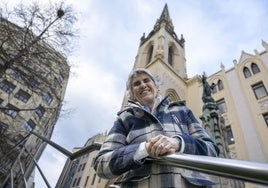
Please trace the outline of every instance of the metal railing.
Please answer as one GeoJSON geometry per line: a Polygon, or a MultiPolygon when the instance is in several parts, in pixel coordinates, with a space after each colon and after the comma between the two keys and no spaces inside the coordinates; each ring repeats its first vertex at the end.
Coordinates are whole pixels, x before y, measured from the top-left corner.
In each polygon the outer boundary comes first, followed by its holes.
{"type": "MultiPolygon", "coordinates": [[[[63,154],[68,157],[67,163],[86,154],[96,150],[99,150],[101,146],[101,143],[94,143],[86,147],[85,147],[78,151],[73,153],[67,150],[61,146],[50,140],[45,137],[44,137],[33,131],[32,131],[21,141],[17,144],[14,148],[18,146],[22,146],[29,155],[33,161],[42,178],[44,181],[44,182],[48,188],[51,188],[51,186],[48,181],[42,170],[35,159],[29,151],[24,147],[23,146],[24,141],[28,138],[30,134],[34,135],[54,148],[63,154]]],[[[0,182],[0,188],[4,188],[7,182],[10,181],[8,187],[13,188],[14,188],[14,183],[13,170],[11,167],[10,172],[9,174],[8,174],[3,182],[0,182]]],[[[21,164],[20,158],[18,156],[18,161],[21,173],[22,173],[23,177],[24,187],[26,188],[28,187],[26,179],[24,175],[24,170],[21,164]]],[[[13,151],[11,149],[11,151],[9,153],[13,151]]]]}
{"type": "Polygon", "coordinates": [[[194,170],[214,175],[241,180],[253,183],[268,185],[268,163],[262,163],[231,159],[211,157],[206,156],[183,154],[172,154],[170,155],[155,159],[159,164],[165,164],[192,170],[194,170]]]}
{"type": "MultiPolygon", "coordinates": [[[[152,159],[157,163],[162,164],[174,166],[206,173],[223,177],[229,178],[246,181],[251,183],[255,183],[264,185],[268,185],[268,164],[266,163],[252,162],[248,161],[220,158],[196,155],[182,154],[173,154],[166,156],[152,159]]],[[[73,153],[69,151],[50,140],[32,131],[31,133],[50,145],[68,157],[65,170],[66,171],[62,173],[67,173],[67,170],[73,160],[93,151],[101,149],[101,143],[94,143],[85,147],[78,151],[73,153]]],[[[33,159],[35,164],[37,168],[48,188],[51,187],[45,176],[43,175],[42,171],[35,160],[33,159]]],[[[10,174],[11,188],[13,188],[12,168],[10,174]]],[[[27,188],[26,181],[25,183],[27,188]]]]}
{"type": "MultiPolygon", "coordinates": [[[[94,143],[85,147],[80,150],[77,151],[73,153],[69,151],[52,141],[32,131],[31,133],[39,138],[53,147],[68,157],[67,161],[66,162],[65,168],[63,170],[63,177],[67,174],[68,170],[71,166],[73,160],[78,158],[86,154],[96,150],[99,150],[102,144],[100,143],[94,143]]],[[[48,188],[52,188],[51,187],[46,179],[42,174],[43,174],[40,168],[38,168],[38,170],[45,182],[48,188]]],[[[60,179],[59,180],[60,182],[60,179]]]]}

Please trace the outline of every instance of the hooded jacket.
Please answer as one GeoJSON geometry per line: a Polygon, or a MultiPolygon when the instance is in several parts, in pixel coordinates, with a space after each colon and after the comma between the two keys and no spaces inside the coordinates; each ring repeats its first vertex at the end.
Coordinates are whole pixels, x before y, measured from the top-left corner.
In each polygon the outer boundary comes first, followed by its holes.
{"type": "Polygon", "coordinates": [[[182,169],[177,167],[156,164],[148,157],[143,160],[134,160],[135,153],[141,143],[161,134],[171,137],[179,137],[183,139],[184,147],[182,152],[187,154],[213,156],[217,156],[220,151],[194,116],[191,110],[186,106],[184,102],[174,102],[170,103],[166,97],[157,104],[151,112],[146,111],[143,106],[136,102],[130,101],[125,108],[119,112],[116,120],[100,150],[94,162],[94,167],[99,177],[107,179],[117,178],[121,175],[120,181],[121,187],[185,187],[181,179],[182,176],[191,183],[198,185],[210,185],[214,183],[202,176],[198,175],[199,173],[182,169]]]}

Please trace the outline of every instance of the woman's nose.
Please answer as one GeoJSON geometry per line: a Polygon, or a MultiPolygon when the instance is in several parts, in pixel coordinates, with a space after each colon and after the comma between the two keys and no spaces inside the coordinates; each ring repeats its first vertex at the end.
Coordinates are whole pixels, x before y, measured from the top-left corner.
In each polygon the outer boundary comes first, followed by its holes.
{"type": "Polygon", "coordinates": [[[141,81],[140,87],[142,88],[146,87],[146,83],[142,82],[141,81]]]}

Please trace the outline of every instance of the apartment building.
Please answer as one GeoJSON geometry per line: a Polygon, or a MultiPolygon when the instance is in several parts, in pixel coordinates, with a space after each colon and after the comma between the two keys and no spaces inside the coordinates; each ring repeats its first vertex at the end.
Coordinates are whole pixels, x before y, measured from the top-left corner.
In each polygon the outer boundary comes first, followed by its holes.
{"type": "MultiPolygon", "coordinates": [[[[39,159],[47,143],[45,143],[35,136],[29,133],[34,130],[37,134],[50,139],[60,112],[69,76],[70,67],[67,63],[65,58],[44,41],[40,40],[35,45],[29,45],[37,36],[30,32],[2,18],[0,21],[0,76],[0,169],[0,187],[9,186],[11,178],[14,186],[23,187],[25,181],[27,182],[31,176],[35,166],[34,162],[39,159]]],[[[29,183],[28,187],[32,187],[31,183],[29,183]]]]}

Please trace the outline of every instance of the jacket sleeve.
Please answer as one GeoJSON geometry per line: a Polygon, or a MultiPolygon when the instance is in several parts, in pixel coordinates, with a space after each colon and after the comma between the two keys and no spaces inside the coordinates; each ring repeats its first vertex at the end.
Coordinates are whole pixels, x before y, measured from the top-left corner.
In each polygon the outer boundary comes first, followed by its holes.
{"type": "Polygon", "coordinates": [[[98,176],[102,178],[111,179],[117,177],[127,171],[131,169],[135,169],[140,167],[142,164],[134,160],[134,155],[139,146],[139,143],[136,144],[126,145],[126,139],[128,132],[123,125],[122,120],[118,117],[108,135],[101,148],[99,153],[96,157],[94,163],[94,168],[98,176]]]}
{"type": "Polygon", "coordinates": [[[219,149],[216,145],[212,140],[200,123],[197,120],[193,114],[191,110],[186,107],[185,108],[186,118],[185,120],[188,128],[189,134],[190,135],[183,133],[181,136],[185,142],[185,146],[184,153],[198,155],[215,156],[215,157],[219,155],[219,149]]]}

